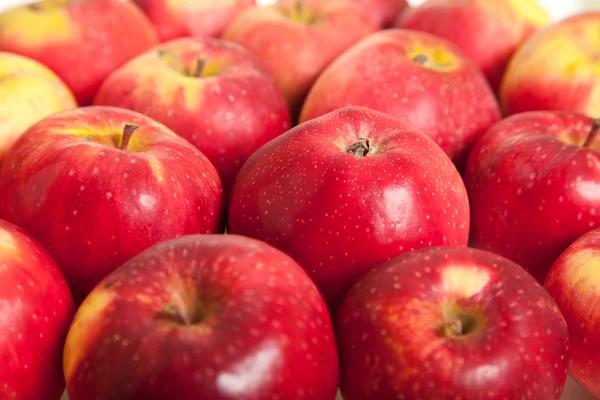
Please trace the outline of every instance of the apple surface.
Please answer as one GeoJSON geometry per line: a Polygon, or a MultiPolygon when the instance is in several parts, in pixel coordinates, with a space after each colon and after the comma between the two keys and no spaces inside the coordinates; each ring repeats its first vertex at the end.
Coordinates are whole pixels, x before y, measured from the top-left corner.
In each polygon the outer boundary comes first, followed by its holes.
{"type": "Polygon", "coordinates": [[[60,78],[45,66],[32,59],[14,54],[0,51],[0,165],[4,156],[12,145],[31,125],[56,112],[76,107],[77,104],[70,90],[60,78]]]}
{"type": "Polygon", "coordinates": [[[265,66],[285,95],[289,105],[293,120],[296,121],[306,95],[314,82],[322,71],[343,52],[364,37],[378,30],[379,26],[372,18],[365,18],[365,10],[352,0],[282,0],[271,6],[249,8],[239,14],[228,26],[220,37],[240,44],[249,49],[265,66]]]}
{"type": "Polygon", "coordinates": [[[513,400],[532,399],[559,400],[566,381],[569,358],[569,339],[567,325],[556,303],[540,284],[518,265],[504,258],[483,250],[451,246],[435,246],[403,254],[381,265],[363,277],[350,291],[341,305],[335,320],[341,368],[341,390],[345,400],[416,399],[472,399],[513,400]]]}
{"type": "Polygon", "coordinates": [[[600,114],[600,74],[598,54],[600,39],[597,33],[600,29],[600,12],[589,11],[571,16],[557,22],[551,26],[538,32],[532,36],[520,47],[511,60],[505,74],[500,93],[501,106],[506,116],[527,111],[559,110],[577,112],[594,117],[600,114]]]}
{"type": "Polygon", "coordinates": [[[64,277],[59,270],[55,262],[43,247],[28,234],[21,229],[0,219],[0,301],[0,398],[5,399],[32,400],[59,400],[65,388],[65,382],[62,366],[63,347],[75,310],[74,302],[64,277]]]}
{"type": "Polygon", "coordinates": [[[560,256],[553,265],[545,280],[544,287],[553,296],[565,317],[569,329],[571,346],[570,355],[570,374],[580,385],[597,398],[600,397],[600,383],[598,379],[600,375],[600,326],[597,322],[600,315],[595,306],[598,299],[598,283],[600,279],[600,229],[596,228],[584,234],[575,240],[560,256]]]}
{"type": "Polygon", "coordinates": [[[135,58],[109,76],[100,89],[93,104],[121,107],[137,111],[162,123],[193,144],[209,159],[219,172],[227,199],[236,174],[247,158],[260,146],[289,129],[291,125],[290,114],[284,95],[259,61],[248,51],[238,44],[214,38],[184,38],[173,40],[158,46],[153,50],[135,58]]]}
{"type": "Polygon", "coordinates": [[[429,0],[407,12],[398,22],[397,27],[427,32],[451,41],[459,47],[483,72],[494,90],[498,90],[507,64],[515,51],[522,43],[541,27],[547,25],[550,21],[549,15],[536,0],[429,0]]]}
{"type": "Polygon", "coordinates": [[[104,276],[141,251],[158,242],[185,234],[221,232],[224,224],[224,208],[221,182],[215,168],[199,150],[163,125],[133,111],[110,107],[91,106],[56,113],[34,125],[17,141],[0,168],[0,217],[25,229],[49,251],[64,274],[77,302],[87,294],[104,276]]]}
{"type": "Polygon", "coordinates": [[[36,60],[47,66],[61,78],[72,91],[80,105],[89,105],[102,82],[111,72],[133,57],[154,47],[158,42],[158,36],[153,26],[140,9],[130,1],[114,0],[43,0],[35,3],[22,5],[10,9],[0,14],[0,50],[20,54],[36,60]]]}
{"type": "Polygon", "coordinates": [[[409,6],[407,0],[353,0],[357,3],[368,13],[369,13],[376,22],[383,28],[389,27],[399,14],[403,12],[409,6]]]}
{"type": "Polygon", "coordinates": [[[297,126],[257,150],[242,167],[234,186],[228,213],[228,228],[230,232],[260,239],[290,254],[311,275],[333,311],[343,295],[359,277],[382,262],[401,253],[422,247],[447,244],[466,246],[468,242],[469,222],[469,208],[467,194],[460,175],[446,154],[427,136],[409,124],[383,113],[361,107],[345,107],[297,126]]]}
{"type": "Polygon", "coordinates": [[[90,294],[79,309],[69,332],[64,353],[64,366],[69,400],[90,400],[114,398],[121,400],[242,400],[246,399],[261,400],[284,399],[334,400],[338,385],[339,365],[333,325],[322,296],[305,272],[287,255],[260,241],[235,235],[189,235],[155,245],[132,259],[106,277],[90,294]]]}
{"type": "Polygon", "coordinates": [[[427,33],[400,29],[390,29],[375,33],[364,39],[336,59],[319,77],[307,96],[299,120],[304,122],[345,106],[358,106],[367,107],[406,120],[433,139],[453,161],[461,173],[470,150],[475,141],[500,119],[500,111],[494,93],[480,70],[452,43],[427,33]]]}
{"type": "Polygon", "coordinates": [[[164,42],[183,37],[218,37],[236,14],[248,7],[256,5],[256,0],[135,0],[133,1],[144,11],[157,30],[160,40],[164,42]]]}
{"type": "Polygon", "coordinates": [[[554,111],[533,111],[510,116],[493,127],[474,147],[469,159],[464,177],[471,205],[471,233],[470,242],[472,246],[493,252],[510,259],[528,270],[542,284],[552,264],[575,239],[600,224],[600,173],[598,167],[600,160],[597,150],[600,145],[598,134],[600,124],[591,118],[578,113],[554,111]]]}

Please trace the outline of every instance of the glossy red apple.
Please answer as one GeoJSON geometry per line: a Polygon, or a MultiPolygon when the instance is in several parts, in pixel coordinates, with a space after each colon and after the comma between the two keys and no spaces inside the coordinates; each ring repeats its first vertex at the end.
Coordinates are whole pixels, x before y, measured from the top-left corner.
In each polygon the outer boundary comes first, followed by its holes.
{"type": "Polygon", "coordinates": [[[483,74],[456,46],[445,40],[423,32],[395,29],[389,29],[371,35],[354,46],[334,61],[319,77],[312,88],[304,104],[300,118],[301,123],[344,106],[362,106],[381,111],[408,121],[433,139],[448,154],[461,172],[469,152],[475,141],[500,119],[499,107],[494,94],[483,74]]]}
{"type": "Polygon", "coordinates": [[[75,306],[64,277],[59,270],[55,262],[43,247],[22,230],[7,222],[0,220],[0,321],[0,398],[5,399],[32,400],[58,400],[66,387],[62,369],[62,359],[63,347],[71,321],[75,312],[75,306]]]}
{"type": "Polygon", "coordinates": [[[498,91],[507,64],[518,47],[541,27],[550,23],[550,17],[537,0],[428,0],[408,11],[397,20],[395,27],[417,30],[430,33],[453,42],[482,70],[494,90],[498,91]]]}
{"type": "Polygon", "coordinates": [[[257,4],[254,0],[137,0],[133,1],[142,9],[155,26],[162,42],[183,37],[218,37],[233,17],[246,8],[257,4]]]}
{"type": "Polygon", "coordinates": [[[600,397],[600,343],[600,313],[595,305],[598,300],[598,289],[600,282],[600,229],[596,228],[576,239],[560,256],[553,265],[545,281],[544,285],[548,292],[553,296],[566,319],[570,334],[571,341],[570,360],[570,375],[589,392],[596,397],[600,397]]]}
{"type": "Polygon", "coordinates": [[[186,234],[219,232],[224,224],[222,184],[214,167],[200,151],[163,125],[132,111],[110,107],[85,107],[54,114],[31,127],[19,140],[5,159],[0,170],[0,217],[25,229],[46,247],[64,273],[77,301],[107,274],[127,260],[155,243],[186,234]]]}
{"type": "Polygon", "coordinates": [[[240,400],[245,399],[262,400],[287,399],[334,400],[338,385],[338,358],[332,322],[322,296],[305,272],[287,255],[262,242],[234,235],[190,235],[158,244],[135,257],[108,276],[94,289],[78,311],[70,330],[65,348],[64,365],[69,400],[84,400],[116,398],[120,400],[240,400]]]}
{"type": "Polygon", "coordinates": [[[73,92],[80,105],[89,105],[102,82],[111,72],[133,57],[150,49],[158,43],[158,36],[153,26],[140,9],[130,1],[116,0],[41,0],[30,4],[25,4],[10,9],[0,14],[0,50],[24,55],[43,63],[57,74],[73,92]]]}
{"type": "Polygon", "coordinates": [[[286,96],[294,120],[296,121],[306,95],[314,82],[323,70],[343,52],[364,37],[379,29],[379,25],[365,14],[364,8],[352,0],[280,0],[274,5],[262,7],[252,7],[242,12],[231,22],[223,33],[221,38],[239,43],[255,54],[266,67],[286,96]]]}
{"type": "Polygon", "coordinates": [[[504,258],[482,250],[451,246],[442,246],[416,250],[397,257],[383,264],[361,279],[350,291],[340,307],[336,320],[336,328],[341,364],[341,389],[345,400],[424,399],[472,399],[511,400],[533,399],[559,400],[565,384],[569,359],[569,341],[567,325],[557,305],[540,284],[518,265],[504,258]]]}
{"type": "Polygon", "coordinates": [[[477,144],[471,153],[465,174],[465,182],[469,195],[471,210],[471,245],[505,256],[522,266],[542,283],[555,260],[575,239],[600,224],[600,167],[598,125],[593,119],[583,115],[565,112],[540,111],[524,113],[508,117],[493,127],[477,144]]]}
{"type": "Polygon", "coordinates": [[[220,175],[227,197],[234,179],[245,160],[260,146],[289,129],[291,124],[289,111],[284,95],[256,58],[244,48],[234,43],[212,38],[182,38],[165,43],[131,61],[110,75],[97,94],[94,104],[121,107],[140,112],[167,126],[196,146],[213,163],[220,175]]]}
{"type": "Polygon", "coordinates": [[[306,269],[333,309],[346,291],[359,277],[384,261],[401,253],[422,247],[447,244],[467,246],[469,226],[469,205],[464,185],[458,172],[450,160],[431,139],[407,123],[385,114],[364,108],[347,107],[299,125],[257,150],[242,167],[235,184],[228,213],[228,228],[231,232],[261,239],[288,253],[306,269]]]}

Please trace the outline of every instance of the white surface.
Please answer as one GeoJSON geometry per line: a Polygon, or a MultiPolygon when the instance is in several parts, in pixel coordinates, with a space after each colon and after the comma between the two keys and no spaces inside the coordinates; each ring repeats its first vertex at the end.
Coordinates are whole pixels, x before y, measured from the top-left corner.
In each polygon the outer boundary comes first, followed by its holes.
{"type": "MultiPolygon", "coordinates": [[[[538,0],[547,10],[553,18],[555,20],[563,18],[567,16],[572,15],[582,10],[600,10],[600,0],[538,0]]],[[[575,382],[569,379],[566,386],[561,400],[596,400],[586,392],[575,382]]],[[[17,5],[31,3],[35,0],[0,0],[0,11],[11,8],[17,5]]],[[[276,2],[276,0],[256,0],[260,5],[267,5],[276,2]]],[[[408,0],[412,6],[420,4],[426,0],[408,0]]]]}

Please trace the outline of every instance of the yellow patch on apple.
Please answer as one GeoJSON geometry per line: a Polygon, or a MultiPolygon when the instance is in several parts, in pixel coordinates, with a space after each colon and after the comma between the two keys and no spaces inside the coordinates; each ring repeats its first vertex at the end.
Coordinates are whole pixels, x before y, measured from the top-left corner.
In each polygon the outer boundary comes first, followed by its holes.
{"type": "Polygon", "coordinates": [[[0,255],[3,253],[13,253],[18,250],[17,244],[14,237],[11,233],[4,230],[0,230],[0,255]]]}
{"type": "Polygon", "coordinates": [[[449,266],[442,271],[441,280],[444,292],[452,296],[464,298],[469,298],[481,292],[491,280],[490,274],[486,271],[471,267],[461,266],[449,266]]]}
{"type": "Polygon", "coordinates": [[[534,0],[509,0],[509,3],[512,9],[522,18],[528,21],[536,26],[542,26],[547,24],[550,20],[548,13],[534,0]]]}
{"type": "Polygon", "coordinates": [[[598,289],[600,289],[600,253],[591,249],[584,249],[571,256],[566,262],[567,267],[564,272],[571,278],[565,280],[571,282],[575,285],[582,287],[583,291],[593,293],[598,289]]]}
{"type": "Polygon", "coordinates": [[[73,23],[66,10],[63,8],[52,6],[48,3],[42,2],[37,9],[30,6],[19,7],[0,14],[0,37],[10,38],[10,40],[20,45],[34,48],[39,46],[49,40],[56,41],[67,41],[78,35],[78,29],[73,23]],[[35,27],[35,29],[22,30],[24,26],[35,27]]]}

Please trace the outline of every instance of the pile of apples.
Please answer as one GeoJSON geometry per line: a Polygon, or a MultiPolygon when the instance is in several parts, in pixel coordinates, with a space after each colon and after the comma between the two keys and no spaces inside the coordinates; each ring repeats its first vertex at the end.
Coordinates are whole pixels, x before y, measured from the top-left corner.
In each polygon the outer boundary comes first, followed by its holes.
{"type": "Polygon", "coordinates": [[[252,0],[45,0],[0,12],[0,400],[59,400],[65,391],[71,400],[334,400],[338,394],[346,400],[559,400],[569,375],[600,399],[600,276],[600,156],[600,28],[600,13],[586,12],[554,22],[535,0],[429,0],[413,8],[403,0],[284,0],[263,7],[252,0]]]}

